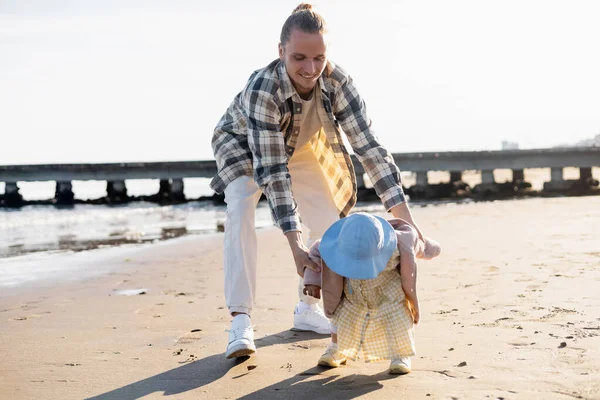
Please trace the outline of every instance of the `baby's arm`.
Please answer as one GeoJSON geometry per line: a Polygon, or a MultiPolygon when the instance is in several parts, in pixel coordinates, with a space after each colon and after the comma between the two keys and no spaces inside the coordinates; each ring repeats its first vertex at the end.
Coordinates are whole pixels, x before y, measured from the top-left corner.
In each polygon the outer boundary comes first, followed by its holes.
{"type": "Polygon", "coordinates": [[[420,318],[419,305],[416,288],[417,276],[417,265],[413,263],[401,263],[400,271],[402,282],[402,286],[405,296],[408,301],[415,324],[419,322],[420,318]]]}
{"type": "MultiPolygon", "coordinates": [[[[318,273],[308,269],[305,269],[304,274],[304,282],[305,286],[303,290],[304,294],[320,299],[321,279],[321,272],[318,273]]],[[[310,259],[318,265],[322,267],[322,260],[318,248],[320,241],[316,241],[309,249],[309,255],[310,259]]]]}

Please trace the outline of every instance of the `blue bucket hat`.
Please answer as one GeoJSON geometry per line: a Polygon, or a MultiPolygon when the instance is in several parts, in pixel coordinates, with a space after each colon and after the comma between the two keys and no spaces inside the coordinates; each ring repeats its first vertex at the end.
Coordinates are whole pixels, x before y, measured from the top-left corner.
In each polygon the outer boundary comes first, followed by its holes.
{"type": "Polygon", "coordinates": [[[372,279],[377,277],[385,268],[397,246],[397,238],[393,227],[383,218],[362,212],[353,214],[334,223],[325,233],[322,238],[319,249],[322,258],[331,270],[344,277],[354,279],[372,279]]]}

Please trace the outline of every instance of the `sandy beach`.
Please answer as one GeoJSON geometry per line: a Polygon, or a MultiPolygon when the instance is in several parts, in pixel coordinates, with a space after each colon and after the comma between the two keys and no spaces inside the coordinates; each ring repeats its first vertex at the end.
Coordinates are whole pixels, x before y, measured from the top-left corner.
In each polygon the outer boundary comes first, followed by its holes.
{"type": "Polygon", "coordinates": [[[349,362],[345,367],[328,370],[315,365],[328,342],[327,336],[290,331],[297,284],[292,258],[283,235],[276,228],[259,229],[259,288],[253,319],[258,354],[239,362],[224,359],[229,321],[223,298],[222,235],[180,238],[159,246],[149,245],[106,261],[110,266],[106,273],[61,279],[48,279],[0,289],[0,399],[136,399],[171,398],[184,399],[350,398],[462,399],[600,399],[600,196],[571,198],[545,198],[418,207],[412,210],[425,233],[442,243],[443,251],[438,259],[420,263],[418,287],[423,320],[417,329],[417,355],[413,359],[413,373],[401,377],[387,374],[388,363],[349,362]]]}

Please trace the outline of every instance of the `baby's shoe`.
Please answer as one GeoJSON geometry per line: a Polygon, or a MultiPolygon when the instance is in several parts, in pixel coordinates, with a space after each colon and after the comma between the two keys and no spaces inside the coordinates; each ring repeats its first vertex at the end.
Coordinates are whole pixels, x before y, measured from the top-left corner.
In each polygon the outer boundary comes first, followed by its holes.
{"type": "Polygon", "coordinates": [[[402,358],[398,358],[391,361],[389,371],[390,374],[406,374],[411,372],[411,361],[409,357],[400,357],[402,358]]]}
{"type": "Polygon", "coordinates": [[[333,367],[331,368],[339,367],[346,363],[347,359],[342,353],[338,351],[337,343],[330,343],[326,350],[324,354],[319,358],[318,365],[326,367],[333,367]]]}

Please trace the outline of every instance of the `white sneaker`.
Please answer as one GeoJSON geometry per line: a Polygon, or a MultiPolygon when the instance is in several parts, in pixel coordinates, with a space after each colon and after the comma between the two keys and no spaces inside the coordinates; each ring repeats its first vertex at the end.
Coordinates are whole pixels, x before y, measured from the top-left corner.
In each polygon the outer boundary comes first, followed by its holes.
{"type": "Polygon", "coordinates": [[[406,374],[411,372],[411,361],[409,357],[400,357],[402,358],[392,360],[390,364],[389,373],[392,374],[406,374]]]}
{"type": "Polygon", "coordinates": [[[256,350],[254,343],[253,329],[250,322],[250,317],[245,314],[238,314],[233,319],[229,333],[229,340],[225,354],[227,359],[252,355],[256,350]]]}
{"type": "Polygon", "coordinates": [[[299,303],[294,310],[294,323],[293,330],[298,331],[312,331],[321,334],[330,334],[330,329],[329,320],[325,315],[323,309],[317,305],[314,305],[300,312],[299,307],[301,303],[299,303]]]}

